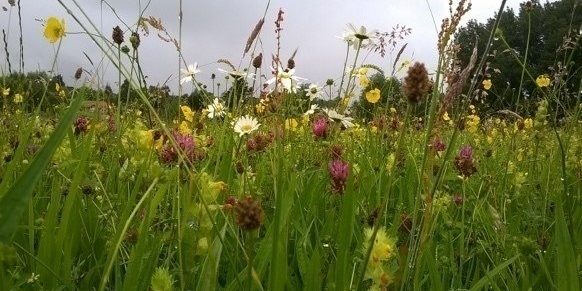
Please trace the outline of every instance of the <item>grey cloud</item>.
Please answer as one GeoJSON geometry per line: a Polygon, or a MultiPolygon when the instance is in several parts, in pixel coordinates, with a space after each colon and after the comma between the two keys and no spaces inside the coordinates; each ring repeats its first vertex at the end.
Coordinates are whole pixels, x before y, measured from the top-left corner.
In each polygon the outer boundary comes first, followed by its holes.
{"type": "MultiPolygon", "coordinates": [[[[403,24],[413,29],[412,35],[405,40],[409,45],[404,57],[426,62],[433,69],[437,58],[435,46],[437,36],[425,0],[367,1],[355,0],[296,1],[272,0],[266,17],[261,39],[265,57],[264,64],[270,64],[270,54],[275,51],[274,21],[279,6],[285,11],[282,35],[282,57],[286,58],[298,47],[297,75],[308,78],[309,82],[324,83],[326,79],[341,76],[346,45],[336,38],[349,22],[385,31],[398,24],[403,24]]],[[[238,65],[247,38],[254,25],[263,15],[267,1],[229,1],[225,0],[197,1],[183,0],[183,51],[187,63],[197,62],[202,65],[201,80],[207,80],[212,72],[221,75],[217,70],[216,59],[226,58],[238,65]]],[[[66,13],[55,0],[22,0],[26,70],[49,70],[56,50],[42,38],[42,23],[34,20],[55,16],[66,18],[68,32],[80,32],[81,28],[66,13]]],[[[178,81],[177,53],[172,44],[164,43],[153,34],[142,40],[141,54],[145,73],[149,76],[149,83],[162,82],[172,75],[171,87],[176,89],[178,81]]],[[[101,56],[99,49],[85,34],[71,34],[64,39],[59,56],[59,70],[69,81],[79,65],[91,69],[83,53],[87,53],[93,61],[98,62],[101,56]]],[[[101,26],[105,35],[110,36],[112,27],[122,24],[100,0],[78,0],[91,19],[101,26]]],[[[178,1],[153,0],[145,14],[161,18],[168,30],[177,38],[178,24],[178,1]]],[[[0,13],[0,25],[10,31],[10,47],[12,64],[18,63],[18,36],[16,10],[0,13]],[[8,19],[11,12],[10,26],[8,29],[8,19]]],[[[111,4],[119,16],[130,25],[135,23],[139,15],[138,0],[111,0],[111,4]]],[[[483,20],[493,15],[500,1],[476,0],[468,17],[483,20]]],[[[429,1],[438,25],[448,12],[448,0],[429,1]]],[[[104,78],[107,83],[114,85],[117,79],[113,65],[106,62],[104,78]]],[[[390,61],[371,54],[365,62],[377,64],[385,69],[391,67],[390,61]]],[[[510,7],[518,7],[519,0],[509,0],[510,7]]],[[[4,54],[0,63],[5,71],[4,54]]],[[[67,4],[72,6],[72,1],[64,0],[67,4]]],[[[146,1],[140,1],[145,7],[146,1]]]]}

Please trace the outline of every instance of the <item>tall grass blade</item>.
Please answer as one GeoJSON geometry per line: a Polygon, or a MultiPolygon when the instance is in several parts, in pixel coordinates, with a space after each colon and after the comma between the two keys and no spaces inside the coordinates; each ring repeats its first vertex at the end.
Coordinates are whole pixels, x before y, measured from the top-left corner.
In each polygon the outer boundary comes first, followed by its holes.
{"type": "Polygon", "coordinates": [[[494,277],[499,274],[506,268],[510,265],[518,258],[519,258],[519,254],[515,256],[504,262],[485,274],[482,278],[473,285],[469,290],[472,291],[482,290],[487,284],[492,282],[493,277],[494,277]]]}
{"type": "Polygon", "coordinates": [[[64,115],[55,131],[51,136],[45,145],[23,175],[19,177],[15,184],[9,188],[8,192],[1,195],[0,206],[0,241],[9,242],[24,211],[37,183],[40,179],[45,169],[48,165],[54,153],[60,145],[70,126],[76,113],[79,109],[84,98],[80,93],[64,115]]]}

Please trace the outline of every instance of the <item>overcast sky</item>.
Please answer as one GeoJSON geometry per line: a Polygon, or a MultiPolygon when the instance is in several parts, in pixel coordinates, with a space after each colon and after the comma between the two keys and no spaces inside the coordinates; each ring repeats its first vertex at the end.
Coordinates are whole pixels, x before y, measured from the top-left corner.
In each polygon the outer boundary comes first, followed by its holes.
{"type": "MultiPolygon", "coordinates": [[[[437,34],[429,9],[429,4],[438,27],[442,19],[448,15],[448,0],[272,0],[261,35],[263,54],[269,56],[274,50],[276,40],[274,36],[274,22],[279,7],[284,10],[281,57],[284,61],[298,47],[296,75],[306,78],[311,82],[322,84],[329,78],[337,78],[341,75],[346,46],[338,37],[349,23],[383,31],[389,31],[398,24],[412,28],[412,33],[404,41],[409,43],[403,58],[425,62],[433,69],[436,61],[436,44],[437,34]]],[[[221,78],[223,74],[217,71],[218,67],[223,67],[215,61],[223,57],[239,65],[246,40],[252,28],[263,14],[268,0],[209,0],[205,1],[183,0],[183,51],[187,63],[197,62],[201,67],[200,80],[207,80],[212,72],[221,78]]],[[[25,64],[25,70],[50,70],[56,48],[43,38],[43,19],[53,16],[65,19],[68,33],[83,31],[55,0],[22,0],[22,10],[25,64]]],[[[144,70],[150,84],[162,83],[171,76],[169,84],[173,88],[177,88],[177,53],[172,44],[162,42],[152,33],[149,37],[142,37],[141,56],[144,70]]],[[[58,71],[69,81],[79,66],[91,71],[95,71],[84,56],[83,51],[97,64],[101,57],[100,51],[86,34],[70,34],[64,38],[59,55],[58,71]]],[[[160,18],[171,34],[178,36],[178,0],[152,0],[144,15],[160,18]]],[[[6,6],[9,11],[0,11],[0,26],[8,32],[9,51],[13,69],[18,65],[18,21],[16,7],[10,9],[7,0],[0,0],[0,6],[6,6]]],[[[108,7],[97,0],[77,0],[92,20],[102,27],[105,35],[110,36],[112,27],[116,25],[123,26],[108,7]]],[[[110,0],[118,15],[128,24],[134,24],[138,18],[140,1],[143,8],[147,0],[110,0]]],[[[473,0],[472,10],[464,17],[465,22],[470,19],[486,20],[498,10],[501,0],[473,0]]],[[[112,65],[104,64],[106,82],[115,87],[117,82],[116,71],[112,65]]],[[[370,55],[365,63],[373,63],[383,68],[391,67],[390,60],[370,55]]],[[[8,70],[3,49],[0,62],[3,73],[8,70]]],[[[518,9],[520,0],[508,0],[508,7],[518,9]]],[[[270,63],[270,58],[266,58],[263,63],[266,69],[270,63]]],[[[73,7],[72,0],[63,1],[73,7]]]]}

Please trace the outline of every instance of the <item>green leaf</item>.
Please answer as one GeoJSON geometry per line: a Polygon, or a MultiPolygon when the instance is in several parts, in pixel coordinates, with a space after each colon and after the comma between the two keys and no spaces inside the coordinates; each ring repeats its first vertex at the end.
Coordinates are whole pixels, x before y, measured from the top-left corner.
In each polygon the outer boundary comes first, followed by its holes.
{"type": "MultiPolygon", "coordinates": [[[[202,271],[200,273],[200,278],[198,282],[197,290],[217,290],[218,276],[219,265],[223,247],[221,240],[217,236],[213,241],[202,267],[202,271]]],[[[226,223],[220,232],[220,236],[224,238],[226,231],[226,223]]]]}
{"type": "Polygon", "coordinates": [[[16,228],[26,206],[33,193],[36,184],[40,179],[45,169],[48,165],[54,153],[60,145],[68,130],[83,100],[83,96],[79,95],[73,102],[61,120],[59,125],[24,174],[18,178],[16,182],[4,195],[0,195],[1,198],[0,203],[0,241],[9,242],[16,228]]]}
{"type": "Polygon", "coordinates": [[[492,281],[492,278],[500,273],[506,268],[514,262],[519,256],[519,254],[515,256],[504,262],[485,274],[481,279],[470,288],[470,291],[482,290],[486,285],[488,283],[492,281]]]}

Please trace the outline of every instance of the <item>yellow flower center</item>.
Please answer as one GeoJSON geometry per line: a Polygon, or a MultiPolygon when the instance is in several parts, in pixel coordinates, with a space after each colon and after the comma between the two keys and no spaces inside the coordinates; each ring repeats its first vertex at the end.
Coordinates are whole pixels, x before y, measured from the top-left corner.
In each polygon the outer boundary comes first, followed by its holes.
{"type": "Polygon", "coordinates": [[[253,127],[251,126],[253,125],[247,124],[243,124],[241,127],[241,131],[243,132],[247,132],[251,131],[253,127]]]}

